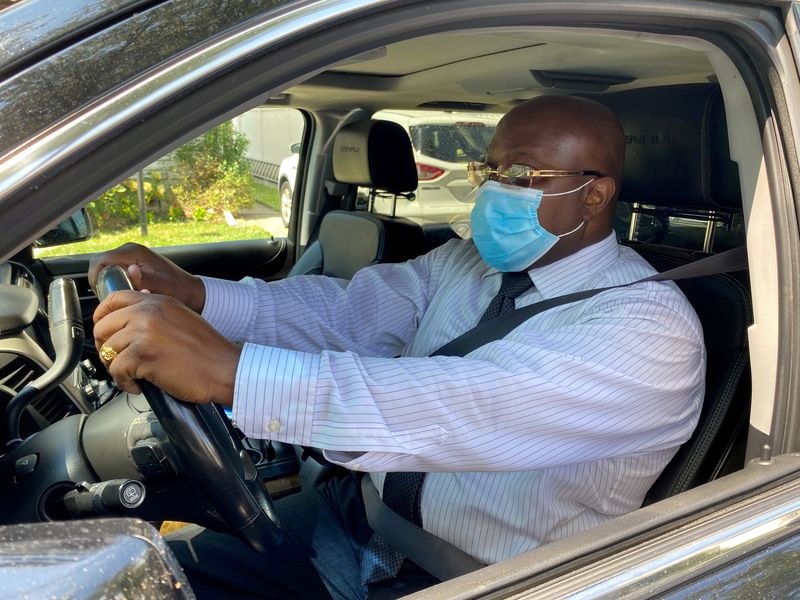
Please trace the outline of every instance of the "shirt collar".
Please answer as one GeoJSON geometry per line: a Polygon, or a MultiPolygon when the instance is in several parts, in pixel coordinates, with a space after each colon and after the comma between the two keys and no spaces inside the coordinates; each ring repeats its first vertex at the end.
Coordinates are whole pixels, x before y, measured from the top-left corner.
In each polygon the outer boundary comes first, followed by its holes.
{"type": "MultiPolygon", "coordinates": [[[[531,268],[528,272],[536,288],[544,298],[555,297],[583,289],[588,279],[602,270],[610,266],[619,257],[619,249],[615,233],[612,231],[606,238],[564,258],[544,266],[531,268]]],[[[500,272],[491,266],[485,273],[484,277],[500,272]]]]}

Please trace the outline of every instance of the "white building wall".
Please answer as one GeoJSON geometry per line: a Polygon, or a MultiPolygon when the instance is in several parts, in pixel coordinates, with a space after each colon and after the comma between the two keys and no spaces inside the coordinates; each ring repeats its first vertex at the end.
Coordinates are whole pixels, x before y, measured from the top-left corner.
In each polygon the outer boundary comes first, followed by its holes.
{"type": "Polygon", "coordinates": [[[264,163],[277,165],[285,158],[291,154],[290,148],[292,144],[301,142],[304,126],[303,116],[296,109],[286,108],[258,107],[240,115],[234,119],[234,126],[248,137],[250,144],[246,153],[247,158],[264,163]]]}

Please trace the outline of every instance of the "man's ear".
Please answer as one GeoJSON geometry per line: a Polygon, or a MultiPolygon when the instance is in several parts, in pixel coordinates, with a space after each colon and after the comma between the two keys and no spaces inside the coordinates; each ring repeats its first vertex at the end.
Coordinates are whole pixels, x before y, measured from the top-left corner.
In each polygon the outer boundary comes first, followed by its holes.
{"type": "Polygon", "coordinates": [[[587,191],[583,203],[583,217],[585,221],[591,221],[605,210],[610,203],[616,191],[616,185],[614,181],[611,177],[602,177],[595,180],[587,186],[587,191]]]}

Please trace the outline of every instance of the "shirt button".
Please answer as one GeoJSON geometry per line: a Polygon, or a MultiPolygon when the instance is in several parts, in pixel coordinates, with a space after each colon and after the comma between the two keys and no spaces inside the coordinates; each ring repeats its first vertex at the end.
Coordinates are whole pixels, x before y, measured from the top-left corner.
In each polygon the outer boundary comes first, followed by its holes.
{"type": "Polygon", "coordinates": [[[361,467],[361,465],[359,464],[355,464],[350,468],[354,471],[359,471],[361,467]]]}
{"type": "Polygon", "coordinates": [[[277,432],[280,430],[280,426],[281,426],[279,421],[275,419],[273,419],[268,423],[267,428],[269,432],[277,432]]]}

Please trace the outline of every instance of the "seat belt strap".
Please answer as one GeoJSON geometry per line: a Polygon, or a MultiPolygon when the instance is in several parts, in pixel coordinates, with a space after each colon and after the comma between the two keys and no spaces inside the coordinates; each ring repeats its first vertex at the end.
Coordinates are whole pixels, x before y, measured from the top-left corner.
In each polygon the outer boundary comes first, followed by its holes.
{"type": "Polygon", "coordinates": [[[487,565],[437,536],[413,524],[396,513],[382,501],[368,474],[361,478],[361,488],[365,506],[367,519],[370,527],[387,541],[397,550],[427,572],[442,581],[448,580],[466,574],[487,565]]]}
{"type": "Polygon", "coordinates": [[[635,281],[630,283],[582,291],[560,296],[506,312],[492,319],[480,323],[470,330],[439,348],[429,356],[462,356],[488,343],[502,338],[524,322],[536,315],[552,308],[586,299],[606,291],[627,287],[644,282],[678,280],[744,270],[748,269],[746,246],[736,248],[635,281]]]}

